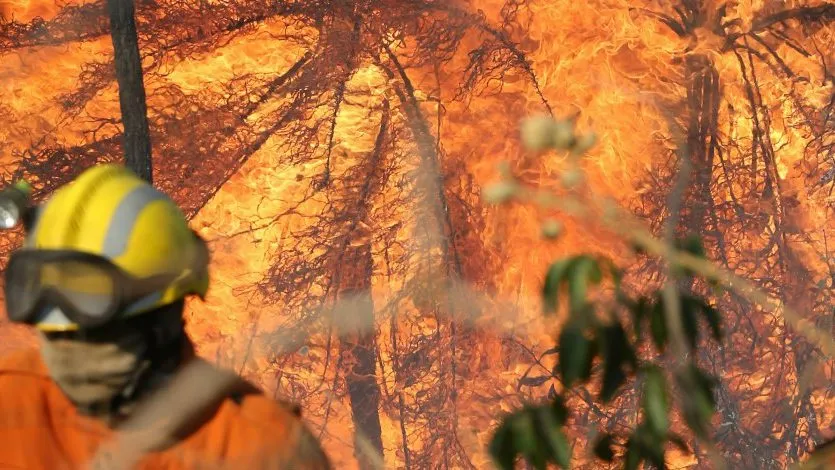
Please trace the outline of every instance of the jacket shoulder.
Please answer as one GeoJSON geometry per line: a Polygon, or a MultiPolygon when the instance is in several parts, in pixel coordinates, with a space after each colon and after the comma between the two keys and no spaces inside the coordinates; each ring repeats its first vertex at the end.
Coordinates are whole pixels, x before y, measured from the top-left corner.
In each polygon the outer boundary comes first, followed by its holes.
{"type": "Polygon", "coordinates": [[[248,419],[253,419],[259,421],[294,421],[301,418],[301,407],[289,401],[274,399],[268,397],[253,385],[247,383],[241,389],[230,394],[229,399],[238,406],[242,416],[248,419]]]}
{"type": "Polygon", "coordinates": [[[223,405],[224,415],[233,427],[242,431],[246,429],[260,429],[267,432],[260,437],[267,440],[275,439],[286,440],[298,427],[303,425],[299,408],[287,402],[272,399],[253,386],[247,383],[244,390],[239,390],[230,394],[223,405]]]}
{"type": "Polygon", "coordinates": [[[40,351],[35,348],[29,348],[0,356],[0,381],[5,377],[12,376],[28,376],[40,378],[44,378],[48,376],[44,365],[42,361],[40,351]]]}
{"type": "Polygon", "coordinates": [[[0,412],[0,423],[4,426],[8,426],[10,421],[22,419],[24,414],[28,416],[27,420],[41,420],[48,399],[52,392],[52,383],[40,358],[40,352],[36,349],[19,351],[0,357],[0,412]]]}
{"type": "Polygon", "coordinates": [[[248,439],[252,443],[260,440],[260,445],[271,450],[271,459],[280,459],[285,468],[312,469],[321,470],[330,469],[330,463],[319,442],[301,418],[300,407],[287,401],[273,399],[248,383],[244,390],[233,394],[227,402],[227,418],[235,422],[230,426],[239,437],[248,439]],[[277,452],[280,448],[284,452],[277,452]]]}

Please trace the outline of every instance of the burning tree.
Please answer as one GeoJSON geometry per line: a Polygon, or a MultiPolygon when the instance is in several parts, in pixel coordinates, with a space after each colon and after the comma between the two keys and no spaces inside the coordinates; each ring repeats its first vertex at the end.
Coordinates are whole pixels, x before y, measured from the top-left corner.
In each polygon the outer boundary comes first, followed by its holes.
{"type": "MultiPolygon", "coordinates": [[[[313,167],[305,192],[292,199],[289,208],[266,222],[273,224],[291,223],[302,228],[288,231],[260,288],[261,295],[292,314],[271,338],[273,366],[257,371],[262,378],[275,368],[276,389],[302,402],[325,431],[333,401],[347,397],[355,428],[357,457],[363,469],[374,465],[384,453],[380,411],[400,421],[402,433],[396,456],[410,466],[474,467],[458,436],[457,393],[470,374],[466,360],[479,335],[454,321],[436,296],[438,285],[462,279],[480,284],[492,278],[493,265],[485,263],[477,226],[482,224],[476,189],[460,156],[447,154],[440,138],[444,106],[490,91],[515,69],[539,89],[530,64],[509,31],[524,34],[516,16],[525,2],[507,2],[494,22],[463,4],[420,0],[411,2],[222,2],[184,6],[181,2],[138,2],[137,23],[149,100],[149,122],[157,156],[154,179],[193,216],[246,161],[272,139],[277,139],[283,166],[313,167]],[[219,87],[190,92],[166,77],[178,64],[258,34],[267,34],[295,60],[282,71],[236,73],[219,87]],[[321,377],[333,387],[311,389],[281,372],[300,359],[293,354],[304,344],[303,367],[310,367],[310,357],[322,350],[321,377]],[[374,306],[372,281],[382,277],[404,285],[390,294],[388,306],[374,306]],[[340,115],[365,112],[371,128],[357,126],[341,132],[340,115]],[[392,314],[387,339],[378,339],[379,313],[392,314]],[[435,92],[428,98],[414,83],[433,79],[435,92]],[[362,134],[375,135],[364,149],[362,134]],[[452,62],[469,55],[462,69],[452,62]]],[[[11,178],[29,177],[43,195],[93,163],[120,159],[119,120],[91,112],[92,104],[114,84],[112,59],[106,56],[83,64],[77,87],[59,97],[62,126],[84,125],[86,141],[69,145],[49,135],[16,156],[20,164],[11,178]]],[[[103,1],[62,7],[51,20],[5,21],[0,29],[0,47],[5,54],[22,48],[94,41],[107,33],[103,1]]]]}
{"type": "MultiPolygon", "coordinates": [[[[677,221],[677,235],[695,233],[708,241],[711,256],[733,271],[765,288],[772,296],[831,334],[831,268],[827,238],[827,188],[831,182],[831,149],[834,76],[831,70],[833,5],[825,2],[795,2],[789,6],[772,3],[759,10],[742,2],[677,1],[631,4],[629,19],[654,34],[673,34],[680,46],[656,54],[667,60],[651,63],[638,53],[624,54],[635,62],[621,68],[638,90],[654,97],[646,109],[664,128],[655,134],[659,157],[639,189],[641,198],[625,197],[636,213],[652,222],[658,235],[668,220],[677,221]]],[[[831,387],[812,378],[831,371],[831,358],[790,329],[784,317],[766,312],[733,293],[713,297],[718,309],[730,313],[730,344],[703,350],[700,360],[722,379],[718,394],[721,418],[716,436],[731,466],[743,468],[780,468],[803,457],[828,434],[829,419],[818,403],[831,399],[831,387]]],[[[581,412],[575,427],[603,418],[609,431],[635,425],[634,411],[640,391],[636,384],[631,393],[622,394],[613,412],[606,412],[581,393],[575,405],[581,412]]],[[[666,276],[655,261],[644,261],[631,270],[633,290],[656,289],[666,276]]],[[[687,279],[677,286],[684,294],[713,295],[710,286],[687,279]]],[[[633,50],[648,50],[659,43],[640,36],[633,50]]],[[[539,377],[525,377],[526,385],[540,385],[539,377]]]]}
{"type": "MultiPolygon", "coordinates": [[[[835,5],[809,1],[787,8],[769,5],[747,17],[739,5],[684,0],[671,10],[643,10],[682,37],[692,38],[692,47],[684,51],[680,66],[687,98],[669,108],[678,118],[672,126],[682,137],[668,167],[652,177],[660,196],[673,189],[663,182],[673,167],[691,174],[681,207],[680,233],[696,233],[709,242],[712,257],[767,289],[769,293],[821,325],[831,321],[829,279],[831,270],[825,249],[826,226],[820,226],[818,234],[802,232],[816,225],[807,215],[815,209],[820,187],[831,184],[828,173],[833,120],[832,70],[827,58],[833,48],[830,25],[835,21],[835,5]]],[[[814,387],[802,382],[824,361],[821,352],[790,330],[781,319],[759,314],[752,304],[737,296],[730,295],[717,299],[720,309],[732,315],[730,344],[704,355],[702,359],[724,378],[718,394],[722,423],[717,436],[735,467],[777,468],[806,454],[823,437],[813,399],[814,387]],[[763,356],[779,364],[756,386],[747,380],[761,369],[763,356]]],[[[642,214],[659,224],[672,209],[660,204],[642,214]]],[[[708,286],[685,283],[679,288],[706,294],[708,286]]]]}
{"type": "MultiPolygon", "coordinates": [[[[584,2],[534,0],[262,1],[226,0],[193,2],[137,1],[137,21],[155,160],[153,179],[193,217],[258,155],[270,154],[263,166],[300,189],[263,204],[267,209],[239,233],[281,232],[269,241],[269,265],[248,290],[235,294],[257,296],[264,308],[252,320],[259,333],[246,341],[248,351],[265,344],[269,351],[265,360],[251,357],[244,369],[275,390],[302,402],[325,437],[344,402],[350,411],[357,459],[367,467],[379,463],[379,456],[407,467],[475,467],[480,449],[470,449],[463,418],[517,399],[520,390],[533,399],[546,394],[552,378],[522,377],[516,387],[487,396],[470,386],[482,371],[516,374],[514,362],[527,355],[532,368],[543,353],[528,337],[496,339],[470,322],[482,313],[448,301],[449,285],[471,284],[481,291],[508,290],[503,276],[549,251],[519,233],[497,248],[485,239],[493,216],[478,201],[478,165],[490,158],[453,145],[480,112],[474,103],[495,102],[503,121],[478,123],[488,144],[468,136],[468,144],[482,152],[508,153],[515,114],[552,109],[544,97],[560,97],[559,113],[574,113],[585,124],[606,118],[585,93],[611,94],[609,84],[560,82],[563,66],[590,56],[613,69],[656,97],[643,111],[665,123],[646,130],[655,140],[650,151],[627,145],[608,162],[646,159],[644,169],[629,178],[649,182],[638,200],[630,193],[621,196],[660,230],[661,222],[678,211],[668,200],[672,173],[684,166],[691,174],[679,231],[700,234],[708,241],[712,256],[823,322],[832,286],[827,279],[813,297],[805,289],[832,271],[818,259],[828,251],[818,235],[826,223],[802,218],[800,209],[822,204],[834,172],[828,163],[832,147],[832,5],[812,1],[754,11],[749,6],[697,0],[584,2]],[[633,60],[636,48],[664,56],[661,62],[633,60]],[[236,60],[241,67],[224,69],[204,65],[236,60]],[[550,27],[565,43],[541,32],[550,27]],[[627,38],[612,30],[637,31],[627,38]]],[[[44,18],[0,21],[0,53],[5,58],[37,51],[71,50],[80,57],[78,81],[42,109],[24,109],[2,94],[15,120],[9,123],[6,181],[26,175],[42,196],[95,162],[121,160],[120,124],[113,105],[115,81],[105,1],[61,5],[44,18]]],[[[703,358],[723,380],[719,395],[723,424],[719,437],[730,459],[742,466],[774,466],[778,455],[799,456],[820,436],[819,401],[826,392],[799,385],[817,352],[775,318],[756,314],[744,299],[727,296],[718,299],[720,310],[732,312],[731,346],[706,352],[703,358]],[[762,373],[761,356],[781,372],[762,373]]],[[[576,406],[588,412],[583,421],[606,420],[610,426],[628,425],[635,393],[626,393],[614,411],[593,408],[586,396],[576,406]]],[[[519,160],[513,164],[528,182],[541,181],[559,162],[519,160]]],[[[659,266],[646,262],[631,271],[633,287],[662,281],[659,266]]],[[[612,117],[609,136],[630,132],[627,124],[612,117]]],[[[706,286],[685,283],[680,288],[703,294],[706,286]]]]}
{"type": "MultiPolygon", "coordinates": [[[[835,18],[835,6],[825,2],[796,2],[788,8],[774,4],[753,12],[740,2],[684,1],[676,2],[648,2],[632,8],[636,16],[659,22],[687,45],[669,58],[678,69],[671,75],[676,93],[660,96],[657,108],[669,131],[658,139],[669,149],[666,160],[648,175],[641,199],[632,203],[636,213],[652,222],[658,234],[669,217],[677,221],[677,235],[697,234],[708,242],[711,256],[732,270],[764,287],[774,297],[831,333],[831,262],[828,257],[826,221],[814,221],[811,215],[827,206],[820,192],[831,183],[831,148],[833,100],[833,74],[827,58],[832,55],[832,23],[835,18]],[[678,173],[683,174],[685,186],[676,187],[678,173]]],[[[766,313],[739,295],[731,293],[715,298],[716,306],[730,316],[730,344],[703,350],[699,359],[723,379],[718,390],[720,419],[716,436],[731,466],[743,468],[780,468],[804,456],[827,435],[815,400],[831,396],[831,388],[812,380],[831,359],[804,338],[791,331],[784,319],[766,313]],[[763,374],[763,359],[774,366],[763,374]]],[[[648,261],[633,268],[632,274],[644,288],[656,288],[665,277],[656,262],[648,261]]],[[[685,294],[711,295],[710,285],[685,279],[677,286],[685,294]]],[[[609,416],[607,430],[633,423],[631,418],[616,412],[609,416]]],[[[639,390],[624,395],[618,407],[633,410],[639,390]]],[[[587,414],[601,415],[581,403],[587,414]]]]}

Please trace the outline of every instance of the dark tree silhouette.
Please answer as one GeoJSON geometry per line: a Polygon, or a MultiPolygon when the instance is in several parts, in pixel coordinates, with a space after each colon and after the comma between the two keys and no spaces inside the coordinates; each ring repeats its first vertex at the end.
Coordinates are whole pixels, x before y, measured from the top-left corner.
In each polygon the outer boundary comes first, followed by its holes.
{"type": "Polygon", "coordinates": [[[134,7],[133,0],[108,0],[107,5],[110,18],[110,29],[114,52],[115,71],[119,89],[119,96],[123,129],[123,140],[125,165],[142,178],[149,182],[153,181],[150,133],[147,117],[146,102],[142,68],[134,16],[134,7]]]}

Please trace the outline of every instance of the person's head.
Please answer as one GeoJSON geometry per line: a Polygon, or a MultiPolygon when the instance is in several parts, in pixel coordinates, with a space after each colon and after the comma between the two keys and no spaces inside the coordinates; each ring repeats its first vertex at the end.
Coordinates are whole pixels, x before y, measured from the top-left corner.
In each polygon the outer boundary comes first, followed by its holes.
{"type": "Polygon", "coordinates": [[[12,254],[5,274],[6,308],[10,320],[31,325],[41,332],[44,360],[53,377],[70,399],[83,408],[111,404],[118,397],[132,394],[147,370],[165,362],[166,356],[177,355],[184,339],[182,319],[183,299],[192,294],[204,297],[208,286],[208,251],[202,239],[189,229],[185,217],[173,201],[125,168],[117,165],[102,165],[88,169],[72,182],[59,189],[39,208],[27,233],[23,247],[12,254]]]}

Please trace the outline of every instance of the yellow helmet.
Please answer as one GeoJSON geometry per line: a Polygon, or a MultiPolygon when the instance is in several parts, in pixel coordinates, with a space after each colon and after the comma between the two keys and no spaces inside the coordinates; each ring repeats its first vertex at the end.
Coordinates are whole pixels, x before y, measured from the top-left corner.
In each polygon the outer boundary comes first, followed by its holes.
{"type": "MultiPolygon", "coordinates": [[[[208,287],[208,253],[204,242],[189,228],[182,212],[171,199],[122,166],[109,164],[92,167],[81,174],[77,179],[57,190],[38,212],[19,253],[34,255],[24,264],[41,266],[37,273],[42,284],[47,272],[48,257],[37,258],[45,253],[69,253],[114,265],[122,283],[129,284],[149,279],[163,279],[164,284],[155,285],[152,292],[142,292],[141,298],[131,298],[130,305],[121,302],[118,313],[111,314],[123,318],[141,314],[175,302],[191,294],[204,297],[208,287]]],[[[64,331],[80,329],[79,322],[57,309],[48,314],[27,321],[43,331],[64,331]]],[[[109,278],[97,277],[91,284],[107,294],[127,291],[109,278]]],[[[78,281],[80,274],[66,274],[66,268],[60,282],[66,283],[70,277],[78,281]]],[[[15,304],[32,309],[35,302],[22,299],[15,304]]]]}

